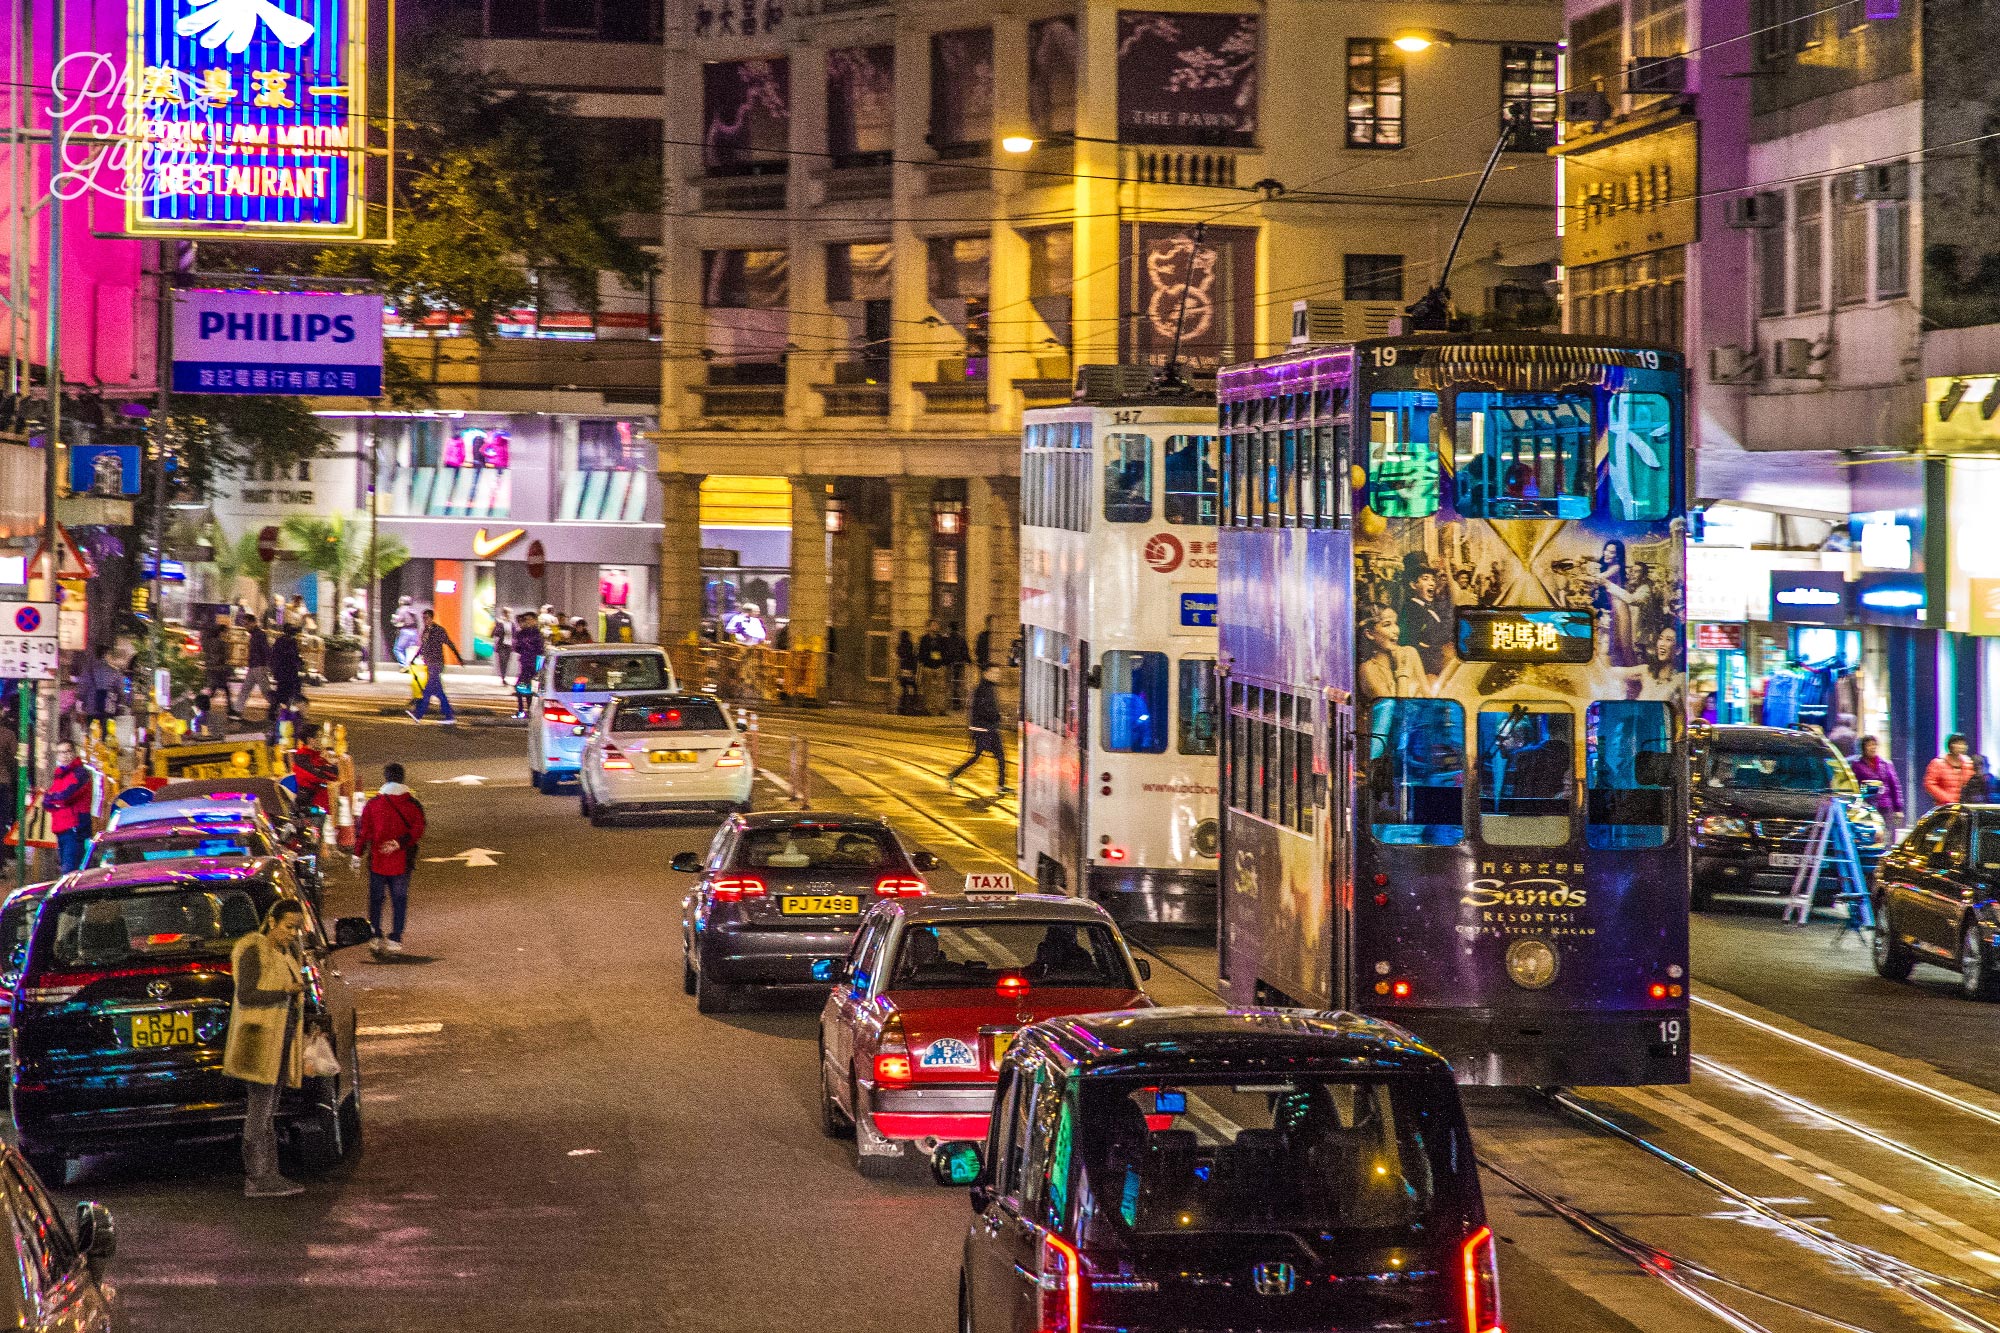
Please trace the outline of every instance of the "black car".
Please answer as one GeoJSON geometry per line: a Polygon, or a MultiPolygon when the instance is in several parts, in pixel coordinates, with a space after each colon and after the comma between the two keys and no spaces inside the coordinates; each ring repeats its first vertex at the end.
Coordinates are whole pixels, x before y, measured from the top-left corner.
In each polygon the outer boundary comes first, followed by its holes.
{"type": "MultiPolygon", "coordinates": [[[[70,1156],[165,1139],[205,1137],[239,1133],[244,1109],[244,1085],[221,1072],[234,991],[229,965],[234,942],[257,926],[279,897],[300,897],[279,858],[181,860],[79,871],[58,882],[35,907],[25,964],[13,989],[11,1110],[21,1151],[43,1176],[60,1184],[70,1156]]],[[[328,1168],[358,1142],[361,1117],[354,1008],[331,953],[372,937],[365,918],[340,918],[329,937],[311,903],[305,901],[306,1027],[327,1034],[339,1058],[341,1072],[284,1092],[278,1118],[294,1155],[307,1170],[328,1168]]]]}
{"type": "Polygon", "coordinates": [[[2000,999],[2000,861],[2000,805],[1946,805],[1929,812],[1881,862],[1876,875],[1874,965],[1880,975],[1895,982],[1907,979],[1916,963],[1922,962],[1957,971],[1965,997],[1980,1000],[2000,999]]]}
{"type": "Polygon", "coordinates": [[[101,1267],[116,1251],[116,1230],[110,1211],[94,1200],[77,1203],[74,1225],[67,1223],[34,1172],[17,1151],[0,1144],[0,1189],[13,1245],[0,1245],[0,1327],[31,1333],[109,1333],[115,1327],[113,1291],[102,1279],[101,1267]]]}
{"type": "Polygon", "coordinates": [[[736,815],[721,824],[706,856],[688,851],[672,858],[671,869],[701,877],[688,891],[683,904],[684,987],[704,1014],[725,1010],[737,990],[746,986],[831,986],[867,907],[883,897],[921,897],[930,891],[923,873],[935,868],[937,859],[928,852],[908,850],[887,823],[876,818],[804,812],[736,815]]]}
{"type": "MultiPolygon", "coordinates": [[[[1718,891],[1754,891],[1788,894],[1807,852],[1811,831],[1822,804],[1832,796],[1851,827],[1864,876],[1871,875],[1889,840],[1886,827],[1843,757],[1817,732],[1753,726],[1696,724],[1690,728],[1690,833],[1692,857],[1692,907],[1705,910],[1718,891]]],[[[1830,901],[1838,881],[1830,859],[1823,867],[1816,888],[1819,901],[1830,901]]]]}
{"type": "Polygon", "coordinates": [[[1349,1014],[1184,1008],[1125,1011],[1035,1024],[1022,1030],[1003,1062],[987,1141],[940,1144],[931,1161],[940,1183],[971,1185],[975,1216],[963,1248],[958,1325],[965,1333],[1013,1333],[1017,1330],[1426,1329],[1497,1333],[1501,1327],[1494,1240],[1485,1220],[1473,1149],[1450,1068],[1442,1056],[1391,1024],[1349,1014]]]}

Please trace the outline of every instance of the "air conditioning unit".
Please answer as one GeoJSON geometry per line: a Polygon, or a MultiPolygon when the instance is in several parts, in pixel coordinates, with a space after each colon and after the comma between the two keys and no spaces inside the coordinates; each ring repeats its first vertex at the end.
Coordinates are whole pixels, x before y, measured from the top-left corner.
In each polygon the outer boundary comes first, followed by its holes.
{"type": "Polygon", "coordinates": [[[1590,89],[1564,93],[1564,120],[1571,123],[1596,123],[1608,120],[1612,117],[1612,108],[1608,98],[1601,90],[1590,89]]]}
{"type": "Polygon", "coordinates": [[[1686,91],[1686,60],[1683,55],[1634,59],[1627,67],[1625,84],[1627,91],[1635,94],[1672,95],[1686,91]]]}
{"type": "Polygon", "coordinates": [[[1337,301],[1301,299],[1293,302],[1291,346],[1355,341],[1366,338],[1390,336],[1391,321],[1402,312],[1402,303],[1394,301],[1343,300],[1337,301]]]}
{"type": "Polygon", "coordinates": [[[1074,398],[1079,401],[1107,400],[1143,395],[1150,389],[1153,372],[1146,366],[1117,364],[1091,364],[1077,368],[1074,398]]]}
{"type": "Polygon", "coordinates": [[[1728,226],[1734,229],[1766,229],[1783,225],[1783,198],[1775,192],[1760,192],[1754,194],[1731,197],[1725,200],[1725,219],[1728,226]]]}
{"type": "Polygon", "coordinates": [[[1709,350],[1709,375],[1711,382],[1722,384],[1743,383],[1759,379],[1762,369],[1760,356],[1754,351],[1735,344],[1713,346],[1709,350]]]}
{"type": "Polygon", "coordinates": [[[1821,357],[1815,355],[1813,340],[1801,338],[1788,338],[1775,341],[1772,348],[1772,372],[1775,378],[1792,379],[1821,379],[1824,373],[1820,365],[1821,357]]]}
{"type": "Polygon", "coordinates": [[[1866,166],[1852,173],[1853,199],[1857,202],[1901,200],[1908,198],[1910,174],[1908,162],[1897,161],[1866,166]]]}

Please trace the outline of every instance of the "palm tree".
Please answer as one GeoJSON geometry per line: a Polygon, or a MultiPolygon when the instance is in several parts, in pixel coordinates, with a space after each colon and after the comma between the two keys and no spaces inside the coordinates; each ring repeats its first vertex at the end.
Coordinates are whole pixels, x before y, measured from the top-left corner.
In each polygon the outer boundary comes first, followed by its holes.
{"type": "MultiPolygon", "coordinates": [[[[339,513],[327,518],[299,516],[286,519],[281,527],[293,558],[308,569],[334,581],[336,607],[342,603],[351,587],[371,580],[367,566],[369,547],[367,528],[339,513]]],[[[410,559],[406,545],[396,537],[383,535],[376,541],[376,565],[372,576],[379,578],[398,568],[410,559]]]]}
{"type": "Polygon", "coordinates": [[[211,549],[213,562],[217,571],[221,601],[234,601],[238,579],[249,576],[256,582],[263,600],[268,603],[270,596],[269,582],[270,566],[261,560],[258,550],[258,532],[248,530],[232,542],[225,537],[219,526],[212,522],[204,529],[204,541],[211,549]]]}

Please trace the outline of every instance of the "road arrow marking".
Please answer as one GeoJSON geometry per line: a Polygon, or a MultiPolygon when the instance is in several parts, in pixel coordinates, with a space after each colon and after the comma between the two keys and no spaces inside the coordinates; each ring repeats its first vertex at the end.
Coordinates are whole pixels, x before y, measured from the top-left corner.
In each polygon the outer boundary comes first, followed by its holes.
{"type": "Polygon", "coordinates": [[[480,786],[486,783],[487,779],[483,775],[473,774],[465,774],[453,778],[429,780],[429,785],[443,785],[480,786]]]}
{"type": "Polygon", "coordinates": [[[453,856],[429,857],[424,859],[430,863],[463,862],[466,868],[483,868],[498,865],[493,857],[502,854],[492,849],[473,848],[453,856]]]}

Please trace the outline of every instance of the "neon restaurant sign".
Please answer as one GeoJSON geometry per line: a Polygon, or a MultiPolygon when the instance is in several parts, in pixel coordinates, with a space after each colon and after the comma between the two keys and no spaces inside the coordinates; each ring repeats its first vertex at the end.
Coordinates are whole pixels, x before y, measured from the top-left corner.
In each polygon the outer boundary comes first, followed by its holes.
{"type": "Polygon", "coordinates": [[[334,241],[382,239],[369,234],[369,199],[386,200],[390,120],[371,139],[368,114],[368,0],[160,0],[132,0],[125,60],[97,51],[67,56],[55,79],[61,150],[55,192],[66,199],[97,191],[124,200],[127,233],[134,236],[334,241]],[[382,182],[371,181],[371,163],[381,163],[382,182]]]}

